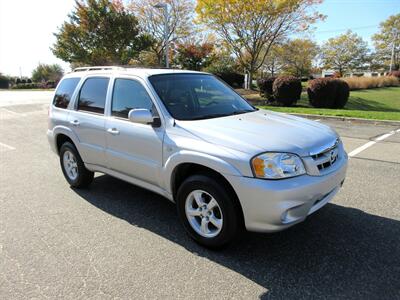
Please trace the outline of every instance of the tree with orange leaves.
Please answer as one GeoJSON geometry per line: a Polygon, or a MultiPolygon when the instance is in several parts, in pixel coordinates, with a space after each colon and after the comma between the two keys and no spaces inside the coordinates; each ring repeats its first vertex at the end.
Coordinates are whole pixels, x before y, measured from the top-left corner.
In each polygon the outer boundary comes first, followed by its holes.
{"type": "Polygon", "coordinates": [[[206,25],[217,33],[221,38],[225,40],[242,65],[250,74],[250,83],[254,74],[263,64],[271,48],[275,43],[288,35],[301,31],[307,30],[312,23],[325,17],[315,10],[315,5],[321,3],[321,0],[198,0],[196,10],[198,16],[198,20],[206,25]]]}

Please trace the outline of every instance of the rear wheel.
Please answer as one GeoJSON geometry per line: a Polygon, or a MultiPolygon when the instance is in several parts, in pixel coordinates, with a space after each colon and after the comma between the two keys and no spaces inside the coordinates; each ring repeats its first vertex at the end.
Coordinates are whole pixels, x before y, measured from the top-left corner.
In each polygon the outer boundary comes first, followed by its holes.
{"type": "Polygon", "coordinates": [[[64,176],[70,185],[77,188],[87,187],[93,181],[94,173],[86,169],[82,160],[77,150],[73,144],[69,142],[65,142],[60,149],[60,162],[61,166],[64,176]]]}
{"type": "Polygon", "coordinates": [[[231,242],[238,234],[240,227],[239,215],[229,190],[222,185],[217,183],[215,179],[204,175],[195,175],[186,179],[178,189],[177,198],[177,207],[179,216],[183,225],[188,233],[195,241],[204,246],[211,248],[219,248],[231,242]]]}

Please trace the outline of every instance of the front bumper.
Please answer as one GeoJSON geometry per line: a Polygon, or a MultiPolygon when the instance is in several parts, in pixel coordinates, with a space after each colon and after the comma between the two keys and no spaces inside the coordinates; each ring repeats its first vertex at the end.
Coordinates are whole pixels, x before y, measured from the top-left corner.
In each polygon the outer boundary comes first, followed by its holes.
{"type": "Polygon", "coordinates": [[[265,232],[276,232],[287,228],[302,221],[310,214],[314,212],[326,204],[336,195],[344,181],[346,175],[347,165],[347,156],[344,156],[337,164],[334,171],[324,176],[316,176],[304,175],[288,179],[278,180],[266,180],[246,177],[232,176],[227,176],[227,178],[232,185],[237,194],[242,207],[246,229],[250,231],[265,232]]]}

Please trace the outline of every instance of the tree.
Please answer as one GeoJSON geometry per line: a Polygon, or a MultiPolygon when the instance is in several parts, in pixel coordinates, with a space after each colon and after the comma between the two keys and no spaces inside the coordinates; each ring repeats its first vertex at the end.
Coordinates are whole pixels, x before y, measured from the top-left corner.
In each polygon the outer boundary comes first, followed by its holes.
{"type": "Polygon", "coordinates": [[[63,69],[57,64],[43,64],[39,63],[39,64],[32,72],[32,78],[33,82],[44,82],[51,81],[58,82],[61,78],[63,75],[63,69]]]}
{"type": "Polygon", "coordinates": [[[395,70],[400,69],[400,12],[399,14],[390,16],[388,19],[380,24],[380,32],[372,36],[372,40],[373,40],[376,51],[375,58],[381,62],[381,64],[389,68],[390,63],[392,54],[393,47],[394,45],[394,58],[393,62],[395,70]]]}
{"type": "Polygon", "coordinates": [[[235,59],[226,48],[218,48],[213,51],[211,60],[209,65],[204,68],[204,71],[207,72],[215,74],[233,73],[237,73],[239,65],[235,59]]]}
{"type": "Polygon", "coordinates": [[[331,68],[339,72],[339,76],[343,76],[344,72],[363,68],[369,59],[368,54],[369,50],[368,45],[361,37],[349,30],[346,33],[335,38],[331,38],[323,45],[321,50],[322,54],[321,58],[325,68],[331,68]]]}
{"type": "Polygon", "coordinates": [[[318,53],[318,47],[316,43],[308,39],[295,39],[289,41],[283,45],[282,60],[284,61],[284,65],[283,70],[284,72],[299,78],[310,75],[312,67],[312,63],[314,59],[318,53]]]}
{"type": "Polygon", "coordinates": [[[212,29],[229,44],[230,48],[240,61],[241,65],[249,71],[250,75],[250,83],[254,73],[262,66],[273,44],[275,43],[290,33],[306,30],[310,24],[323,17],[313,9],[314,5],[321,2],[320,0],[232,0],[228,1],[224,0],[198,0],[196,11],[198,15],[199,21],[204,23],[212,29]]]}
{"type": "Polygon", "coordinates": [[[69,20],[64,23],[55,35],[57,39],[52,49],[54,55],[63,60],[78,65],[86,64],[92,65],[127,64],[131,59],[136,57],[141,51],[149,48],[152,42],[151,37],[141,32],[137,19],[124,8],[121,1],[99,0],[76,0],[74,10],[69,16],[69,20]]]}
{"type": "MultiPolygon", "coordinates": [[[[137,17],[142,28],[153,37],[154,42],[151,46],[151,49],[157,57],[158,65],[162,65],[164,59],[165,43],[164,27],[165,21],[163,10],[153,7],[161,1],[159,0],[130,0],[130,4],[128,4],[128,9],[137,17]]],[[[193,21],[194,4],[193,0],[165,0],[161,2],[168,4],[169,16],[168,24],[169,28],[168,41],[172,44],[182,42],[183,39],[190,35],[193,31],[194,26],[193,21]]]]}
{"type": "Polygon", "coordinates": [[[285,63],[283,59],[283,54],[284,50],[282,45],[277,43],[272,46],[269,51],[268,55],[267,55],[261,68],[263,72],[273,77],[281,71],[284,66],[285,63]]]}
{"type": "Polygon", "coordinates": [[[196,70],[198,71],[210,64],[212,58],[213,44],[205,42],[201,44],[199,43],[191,43],[179,44],[177,48],[177,54],[176,59],[177,63],[181,65],[183,68],[191,70],[196,70]]]}
{"type": "Polygon", "coordinates": [[[160,65],[158,59],[158,58],[154,52],[150,50],[145,50],[147,51],[143,51],[138,55],[137,59],[134,59],[130,60],[128,64],[130,65],[144,67],[159,67],[160,65]]]}

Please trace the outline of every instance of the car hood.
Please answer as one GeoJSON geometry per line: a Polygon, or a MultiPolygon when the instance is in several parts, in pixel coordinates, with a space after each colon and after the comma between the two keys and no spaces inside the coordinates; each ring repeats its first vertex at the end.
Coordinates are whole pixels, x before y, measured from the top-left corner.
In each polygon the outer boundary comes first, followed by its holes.
{"type": "Polygon", "coordinates": [[[316,149],[319,149],[325,145],[333,144],[338,135],[329,127],[320,123],[297,117],[290,115],[263,110],[259,110],[254,112],[224,117],[192,121],[176,121],[176,125],[196,136],[210,143],[222,146],[239,151],[255,155],[259,153],[268,151],[277,152],[286,152],[295,153],[301,156],[307,156],[316,149]]]}

